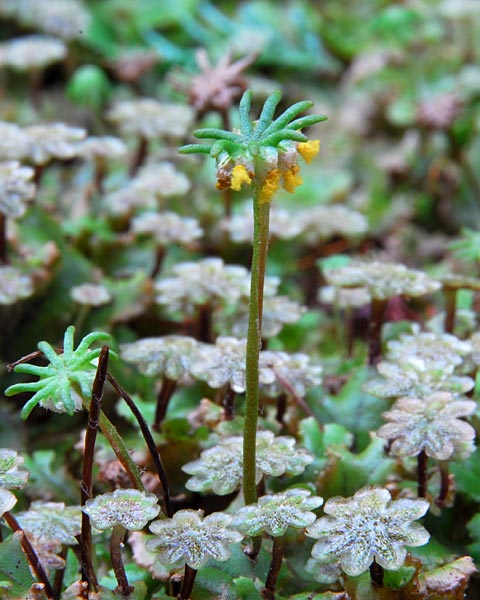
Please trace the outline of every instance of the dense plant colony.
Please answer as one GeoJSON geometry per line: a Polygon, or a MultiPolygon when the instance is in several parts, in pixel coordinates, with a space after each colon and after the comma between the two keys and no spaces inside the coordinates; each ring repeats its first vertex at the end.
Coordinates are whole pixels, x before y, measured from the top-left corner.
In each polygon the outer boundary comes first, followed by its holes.
{"type": "Polygon", "coordinates": [[[445,0],[289,2],[181,0],[177,3],[121,0],[0,0],[2,92],[0,99],[0,353],[4,366],[0,412],[0,598],[7,600],[189,600],[473,600],[480,596],[480,451],[475,447],[479,428],[480,168],[480,14],[474,2],[445,0]]]}

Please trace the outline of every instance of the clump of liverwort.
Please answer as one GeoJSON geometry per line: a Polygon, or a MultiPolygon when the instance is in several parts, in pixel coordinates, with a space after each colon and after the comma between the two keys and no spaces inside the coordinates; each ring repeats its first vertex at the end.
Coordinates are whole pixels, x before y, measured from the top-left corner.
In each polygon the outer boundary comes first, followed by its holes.
{"type": "Polygon", "coordinates": [[[441,486],[440,495],[437,501],[441,505],[445,500],[449,490],[448,460],[465,459],[474,451],[475,431],[472,426],[459,418],[473,414],[476,408],[476,402],[462,398],[456,398],[448,392],[436,392],[422,398],[404,397],[397,400],[390,411],[385,412],[383,416],[388,422],[378,430],[378,436],[389,440],[391,453],[397,456],[417,456],[418,495],[425,498],[427,490],[427,466],[428,456],[440,460],[441,486]]]}
{"type": "Polygon", "coordinates": [[[203,511],[187,510],[180,510],[170,519],[158,520],[150,525],[150,531],[155,534],[154,538],[149,540],[146,545],[148,550],[159,553],[161,563],[170,564],[181,560],[185,565],[185,574],[181,593],[178,597],[183,600],[190,598],[197,570],[206,564],[210,558],[222,562],[227,560],[231,553],[230,545],[242,541],[243,534],[230,527],[232,519],[230,515],[220,512],[216,512],[204,517],[203,511]]]}
{"type": "Polygon", "coordinates": [[[180,382],[187,380],[192,360],[196,357],[197,341],[190,336],[169,335],[161,337],[144,338],[121,346],[121,357],[127,362],[138,365],[140,372],[148,376],[154,376],[161,377],[162,383],[157,396],[157,403],[153,426],[158,430],[166,414],[169,402],[180,382]]]}
{"type": "Polygon", "coordinates": [[[126,531],[137,531],[143,529],[149,521],[155,518],[160,511],[156,495],[129,488],[127,489],[118,489],[111,493],[102,494],[86,502],[83,510],[89,517],[94,527],[102,531],[112,529],[110,544],[110,555],[112,564],[118,583],[118,588],[122,595],[127,596],[133,591],[133,587],[129,586],[121,555],[121,549],[126,531]]]}
{"type": "Polygon", "coordinates": [[[440,283],[434,280],[422,271],[411,269],[400,263],[381,262],[376,260],[368,261],[356,259],[348,261],[344,264],[335,266],[331,263],[323,268],[323,273],[329,285],[347,288],[366,288],[371,298],[370,335],[369,344],[369,364],[375,364],[381,355],[380,341],[381,331],[388,300],[396,296],[417,297],[432,293],[440,288],[440,283]]]}
{"type": "MultiPolygon", "coordinates": [[[[193,476],[186,482],[186,487],[191,490],[204,492],[210,490],[219,495],[230,494],[238,488],[242,481],[243,446],[244,440],[242,436],[232,436],[224,439],[214,446],[203,451],[200,458],[185,465],[181,469],[193,476]]],[[[290,475],[300,475],[314,458],[306,449],[295,446],[295,439],[288,436],[276,436],[270,431],[259,431],[256,437],[256,459],[255,480],[257,484],[265,474],[277,477],[285,474],[290,475]]]]}
{"type": "Polygon", "coordinates": [[[273,600],[278,576],[282,564],[285,544],[285,535],[289,527],[304,528],[312,524],[316,520],[316,515],[312,510],[318,508],[323,502],[322,497],[312,496],[308,490],[296,488],[292,488],[284,492],[260,497],[257,503],[246,506],[240,509],[234,519],[233,523],[243,534],[251,536],[259,536],[266,532],[273,538],[272,560],[262,597],[268,600],[273,600]]]}
{"type": "Polygon", "coordinates": [[[34,172],[31,168],[23,166],[22,167],[18,161],[0,162],[0,261],[4,263],[8,262],[6,232],[7,218],[16,219],[22,217],[26,211],[26,202],[34,197],[35,191],[35,186],[32,181],[34,172]]]}
{"type": "Polygon", "coordinates": [[[185,135],[193,120],[194,112],[190,107],[183,105],[159,102],[150,98],[135,98],[137,99],[118,101],[111,109],[107,115],[109,119],[118,126],[123,136],[136,136],[138,140],[138,146],[131,165],[131,173],[133,176],[146,160],[151,142],[156,139],[175,138],[181,138],[185,135]]]}
{"type": "Polygon", "coordinates": [[[319,519],[307,529],[307,535],[318,540],[312,548],[312,557],[321,563],[332,563],[339,561],[344,572],[352,576],[359,575],[369,569],[374,583],[381,587],[383,580],[383,569],[398,570],[404,563],[407,553],[406,546],[421,546],[428,542],[430,535],[420,524],[412,522],[424,516],[430,504],[424,499],[404,499],[392,500],[388,490],[375,486],[368,486],[358,491],[350,498],[337,497],[329,499],[324,506],[324,512],[328,515],[319,519]]]}
{"type": "Polygon", "coordinates": [[[150,274],[150,278],[155,278],[160,271],[165,256],[166,250],[169,245],[178,244],[186,247],[196,240],[202,237],[203,231],[196,218],[182,217],[171,211],[165,211],[160,213],[149,211],[141,214],[132,220],[132,230],[135,235],[139,237],[149,237],[153,239],[155,247],[155,257],[150,274]]]}

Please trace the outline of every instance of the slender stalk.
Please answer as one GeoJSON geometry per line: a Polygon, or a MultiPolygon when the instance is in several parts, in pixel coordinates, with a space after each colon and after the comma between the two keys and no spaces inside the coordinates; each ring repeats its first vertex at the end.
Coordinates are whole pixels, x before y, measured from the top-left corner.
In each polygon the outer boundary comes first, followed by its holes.
{"type": "Polygon", "coordinates": [[[121,547],[126,531],[126,529],[121,525],[118,524],[113,527],[110,542],[110,557],[114,573],[118,583],[118,591],[124,596],[128,597],[135,587],[129,585],[121,554],[121,547]]]}
{"type": "Polygon", "coordinates": [[[34,171],[33,182],[37,189],[37,193],[38,195],[38,191],[45,169],[46,165],[44,164],[38,164],[34,166],[34,171]]]}
{"type": "Polygon", "coordinates": [[[427,469],[428,457],[423,449],[417,457],[417,494],[419,498],[426,498],[427,490],[427,469]]]}
{"type": "Polygon", "coordinates": [[[101,156],[96,156],[95,159],[94,182],[95,191],[100,194],[104,192],[104,188],[103,184],[107,169],[106,161],[105,157],[101,156]]]}
{"type": "Polygon", "coordinates": [[[285,389],[293,400],[300,406],[304,413],[311,417],[315,419],[319,425],[320,429],[323,430],[323,424],[308,405],[303,398],[297,395],[294,388],[290,382],[286,378],[282,376],[280,372],[273,367],[274,372],[276,377],[281,384],[285,389]]]}
{"type": "MultiPolygon", "coordinates": [[[[270,202],[261,203],[259,208],[260,230],[259,250],[260,254],[259,258],[258,301],[259,325],[259,331],[261,336],[263,313],[264,287],[265,275],[269,241],[269,230],[270,208],[270,202]]],[[[262,346],[262,341],[260,336],[260,349],[262,346]]]]}
{"type": "Polygon", "coordinates": [[[162,265],[166,252],[165,246],[157,245],[155,250],[155,254],[154,263],[150,275],[150,279],[155,279],[159,273],[161,269],[162,265]]]}
{"type": "Polygon", "coordinates": [[[130,396],[108,372],[107,376],[108,380],[126,403],[135,417],[139,425],[149,450],[163,488],[165,511],[168,517],[171,517],[173,513],[171,508],[169,488],[167,478],[155,442],[146,422],[138,408],[130,396]]]}
{"type": "MultiPolygon", "coordinates": [[[[224,215],[227,219],[231,216],[232,208],[232,192],[231,188],[226,188],[228,189],[223,190],[224,210],[224,215]]],[[[225,108],[219,111],[221,117],[223,129],[230,132],[232,128],[229,110],[225,108]]],[[[225,237],[228,237],[225,231],[225,237]]]]}
{"type": "Polygon", "coordinates": [[[235,409],[234,405],[236,394],[231,387],[230,384],[227,384],[226,389],[224,395],[222,399],[222,405],[224,409],[225,420],[232,420],[235,415],[235,409]]]}
{"type": "Polygon", "coordinates": [[[130,176],[132,177],[136,174],[138,170],[144,163],[148,153],[148,148],[149,144],[147,138],[140,136],[138,142],[137,148],[130,167],[130,176]]]}
{"type": "Polygon", "coordinates": [[[259,188],[257,184],[254,189],[253,207],[254,219],[254,230],[249,307],[249,315],[246,354],[246,398],[243,455],[243,485],[244,497],[246,505],[256,502],[257,498],[255,478],[256,472],[256,435],[258,416],[259,392],[259,354],[261,346],[261,317],[263,309],[263,285],[265,274],[266,260],[268,245],[269,203],[259,203],[259,188]]]}
{"type": "Polygon", "coordinates": [[[445,321],[444,328],[446,333],[452,334],[454,330],[455,324],[456,302],[457,290],[446,286],[444,286],[443,291],[445,302],[445,321]]]}
{"type": "Polygon", "coordinates": [[[439,461],[440,477],[441,480],[440,485],[439,497],[435,500],[435,504],[440,507],[444,506],[446,500],[448,496],[450,485],[449,466],[447,461],[439,461]]]}
{"type": "Polygon", "coordinates": [[[384,571],[383,567],[378,564],[374,559],[370,567],[370,575],[372,584],[376,587],[382,588],[383,586],[384,571]]]}
{"type": "Polygon", "coordinates": [[[284,418],[287,410],[287,396],[285,393],[281,393],[278,397],[277,400],[276,421],[281,424],[285,423],[284,422],[284,418]]]}
{"type": "Polygon", "coordinates": [[[480,197],[480,182],[477,177],[475,170],[473,169],[465,152],[460,153],[459,161],[463,169],[466,181],[467,181],[477,201],[480,197]]]}
{"type": "MultiPolygon", "coordinates": [[[[42,351],[37,350],[23,356],[17,360],[13,362],[6,365],[6,368],[9,373],[14,372],[15,367],[19,365],[30,361],[39,357],[44,356],[42,351]]],[[[57,354],[63,354],[63,349],[55,349],[57,354]]]]}
{"type": "Polygon", "coordinates": [[[154,431],[160,431],[160,426],[166,415],[169,402],[177,386],[177,381],[164,376],[160,390],[157,397],[157,401],[153,427],[154,431]]]}
{"type": "Polygon", "coordinates": [[[87,304],[83,304],[78,307],[78,311],[74,321],[75,330],[78,332],[82,332],[85,322],[91,311],[92,307],[87,304]]]}
{"type": "Polygon", "coordinates": [[[285,540],[283,536],[273,537],[272,558],[266,582],[264,590],[262,591],[262,595],[265,600],[274,600],[276,584],[283,560],[285,540]]]}
{"type": "Polygon", "coordinates": [[[345,323],[345,336],[346,342],[347,358],[353,358],[354,336],[354,325],[353,312],[352,308],[347,308],[345,311],[345,317],[344,315],[345,323]]]}
{"type": "MultiPolygon", "coordinates": [[[[94,452],[99,423],[104,386],[108,368],[109,350],[108,346],[104,345],[99,356],[97,371],[93,385],[86,432],[81,487],[81,504],[83,507],[92,496],[94,452]]],[[[89,515],[82,511],[81,534],[82,577],[88,581],[90,588],[97,592],[98,582],[95,572],[93,561],[92,536],[89,515]]]]}
{"type": "Polygon", "coordinates": [[[209,343],[213,343],[212,324],[212,309],[209,303],[205,303],[198,307],[198,320],[197,324],[198,332],[198,339],[202,342],[209,343]]]}
{"type": "Polygon", "coordinates": [[[387,304],[387,300],[372,298],[371,305],[371,311],[369,331],[369,337],[368,360],[369,365],[375,365],[381,357],[381,333],[385,311],[387,304]]]}
{"type": "Polygon", "coordinates": [[[0,262],[3,264],[8,264],[7,240],[6,237],[6,215],[2,212],[0,212],[0,262]]]}
{"type": "Polygon", "coordinates": [[[45,594],[49,600],[58,600],[59,596],[56,596],[45,571],[34,549],[25,533],[21,528],[13,514],[8,511],[3,514],[4,518],[11,530],[16,534],[20,536],[20,541],[23,549],[34,572],[38,579],[45,587],[45,594]]]}
{"type": "Polygon", "coordinates": [[[42,97],[41,92],[42,88],[42,84],[44,80],[42,72],[39,68],[35,68],[29,73],[30,91],[30,96],[33,107],[37,110],[41,110],[41,101],[42,97]]]}
{"type": "Polygon", "coordinates": [[[182,588],[180,593],[177,597],[178,600],[187,600],[190,598],[194,583],[197,572],[198,571],[185,564],[184,576],[182,588]]]}
{"type": "MultiPolygon", "coordinates": [[[[65,571],[65,567],[56,571],[54,579],[53,586],[54,593],[57,598],[60,598],[63,582],[65,571]]],[[[61,551],[59,555],[62,559],[66,561],[68,552],[68,547],[64,546],[61,551]]]]}

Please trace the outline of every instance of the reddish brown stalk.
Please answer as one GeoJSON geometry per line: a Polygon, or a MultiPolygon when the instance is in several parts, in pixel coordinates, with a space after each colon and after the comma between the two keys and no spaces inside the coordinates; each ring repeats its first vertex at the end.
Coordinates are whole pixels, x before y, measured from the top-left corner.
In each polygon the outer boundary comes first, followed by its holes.
{"type": "Polygon", "coordinates": [[[346,342],[347,358],[352,358],[353,354],[354,338],[354,325],[353,312],[351,308],[347,308],[345,312],[345,334],[346,342]]]}
{"type": "Polygon", "coordinates": [[[142,166],[146,159],[148,152],[148,145],[149,147],[148,139],[142,136],[141,135],[138,141],[138,145],[130,168],[130,176],[133,177],[137,173],[138,169],[142,166]]]}
{"type": "Polygon", "coordinates": [[[417,457],[417,494],[419,498],[426,498],[427,492],[427,470],[428,458],[424,450],[422,450],[417,457]]]}
{"type": "Polygon", "coordinates": [[[38,190],[40,186],[40,185],[46,165],[42,164],[37,164],[39,165],[35,165],[34,170],[33,183],[35,184],[38,194],[38,190]]]}
{"type": "Polygon", "coordinates": [[[199,305],[198,310],[198,319],[197,323],[198,333],[198,338],[201,342],[208,343],[213,343],[212,320],[212,309],[209,303],[199,305]]]}
{"type": "Polygon", "coordinates": [[[298,396],[295,391],[291,383],[285,378],[273,367],[274,373],[275,371],[275,376],[291,397],[302,409],[307,415],[312,417],[316,420],[319,425],[321,430],[323,430],[323,425],[313,412],[304,399],[298,396]]]}
{"type": "Polygon", "coordinates": [[[450,488],[450,479],[448,461],[442,461],[439,463],[440,475],[440,489],[438,498],[435,500],[435,504],[440,507],[444,506],[447,499],[450,488]]]}
{"type": "Polygon", "coordinates": [[[124,527],[120,525],[115,525],[113,528],[110,543],[110,556],[113,569],[118,585],[118,589],[122,596],[128,597],[135,588],[129,585],[121,553],[121,549],[126,531],[124,527]]]}
{"type": "Polygon", "coordinates": [[[194,569],[185,564],[184,576],[182,588],[180,593],[177,597],[177,600],[189,600],[192,592],[195,579],[197,572],[198,571],[194,569]]]}
{"type": "Polygon", "coordinates": [[[177,386],[177,381],[164,376],[160,390],[157,397],[157,401],[153,427],[154,431],[160,431],[161,424],[166,416],[169,402],[177,386]]]}
{"type": "Polygon", "coordinates": [[[151,271],[150,278],[153,279],[159,274],[163,261],[166,252],[164,247],[158,244],[155,251],[155,257],[153,266],[151,271]]]}
{"type": "Polygon", "coordinates": [[[138,408],[131,397],[108,372],[107,376],[108,380],[127,405],[136,419],[138,423],[146,443],[148,447],[160,481],[162,485],[164,497],[165,511],[168,517],[171,517],[173,513],[171,507],[169,487],[165,471],[162,464],[155,442],[146,422],[138,408]]]}
{"type": "Polygon", "coordinates": [[[384,318],[385,311],[387,304],[387,300],[372,298],[371,305],[371,310],[369,330],[368,364],[372,366],[378,363],[381,358],[381,334],[384,318]]]}
{"type": "MultiPolygon", "coordinates": [[[[97,370],[93,385],[85,442],[84,457],[82,474],[81,495],[81,505],[83,506],[92,496],[94,454],[96,438],[98,431],[102,400],[104,386],[107,374],[109,354],[109,347],[105,344],[101,350],[99,357],[97,370]]],[[[92,534],[89,516],[82,511],[81,545],[82,567],[82,575],[88,582],[90,587],[97,591],[98,587],[98,581],[95,572],[93,561],[92,534]]]]}
{"type": "Polygon", "coordinates": [[[6,222],[7,222],[5,214],[2,212],[0,212],[0,262],[3,264],[8,264],[7,240],[6,235],[6,222]]]}
{"type": "Polygon", "coordinates": [[[282,393],[278,396],[277,400],[277,403],[276,420],[278,423],[283,424],[288,404],[287,401],[287,394],[283,393],[282,393]]]}
{"type": "Polygon", "coordinates": [[[272,558],[264,590],[262,592],[262,597],[266,600],[274,600],[275,596],[275,591],[276,585],[282,564],[284,553],[284,542],[285,544],[284,536],[273,537],[272,558]]]}
{"type": "MultiPolygon", "coordinates": [[[[32,360],[41,356],[43,356],[43,352],[38,350],[30,353],[24,356],[13,362],[6,365],[6,368],[9,373],[14,371],[15,367],[26,362],[30,362],[32,360]]],[[[55,349],[56,354],[63,354],[63,349],[55,349]]]]}
{"type": "Polygon", "coordinates": [[[167,414],[168,404],[177,387],[177,381],[174,379],[169,379],[168,377],[164,377],[162,383],[162,387],[161,387],[157,397],[157,406],[155,410],[155,418],[153,424],[153,429],[156,431],[160,431],[160,427],[165,416],[167,414]]]}
{"type": "Polygon", "coordinates": [[[381,588],[383,587],[384,569],[374,559],[370,567],[370,573],[371,581],[374,587],[381,588]]]}
{"type": "Polygon", "coordinates": [[[222,401],[222,405],[224,409],[225,420],[232,420],[235,415],[235,409],[234,405],[236,394],[231,387],[230,384],[227,384],[226,390],[223,396],[222,401]]]}
{"type": "MultiPolygon", "coordinates": [[[[56,571],[54,579],[53,586],[54,593],[57,598],[60,598],[63,582],[65,571],[65,567],[56,571]]],[[[61,551],[59,555],[62,559],[66,561],[67,556],[68,552],[68,547],[64,546],[61,551]]]]}
{"type": "Polygon", "coordinates": [[[103,184],[107,169],[106,168],[106,162],[105,157],[101,156],[97,156],[95,159],[94,184],[95,189],[99,194],[103,193],[104,189],[103,184]]]}

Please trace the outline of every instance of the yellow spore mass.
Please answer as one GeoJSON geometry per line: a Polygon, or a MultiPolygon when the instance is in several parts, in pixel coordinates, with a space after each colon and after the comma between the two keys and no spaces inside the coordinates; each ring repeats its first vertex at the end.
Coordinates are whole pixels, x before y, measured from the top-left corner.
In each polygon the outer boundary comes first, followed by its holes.
{"type": "Polygon", "coordinates": [[[272,198],[280,186],[281,178],[281,171],[277,169],[273,169],[269,171],[265,179],[262,184],[259,195],[259,202],[262,203],[270,202],[272,198]]]}
{"type": "Polygon", "coordinates": [[[240,191],[243,184],[249,184],[253,181],[247,170],[245,166],[241,165],[235,165],[232,170],[231,180],[230,187],[235,191],[240,191]]]}
{"type": "Polygon", "coordinates": [[[302,156],[306,163],[310,163],[313,159],[319,152],[320,148],[320,140],[313,140],[305,142],[297,142],[297,149],[301,156],[302,156]]]}
{"type": "Polygon", "coordinates": [[[294,192],[296,187],[300,186],[302,183],[302,178],[300,174],[300,168],[297,164],[283,173],[283,188],[290,193],[294,192]]]}

